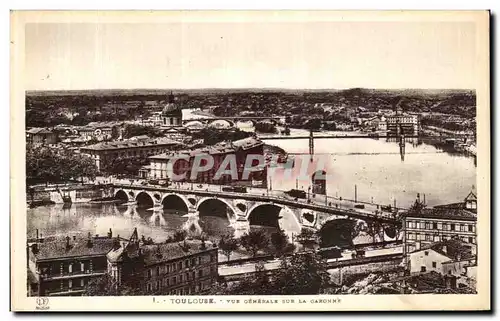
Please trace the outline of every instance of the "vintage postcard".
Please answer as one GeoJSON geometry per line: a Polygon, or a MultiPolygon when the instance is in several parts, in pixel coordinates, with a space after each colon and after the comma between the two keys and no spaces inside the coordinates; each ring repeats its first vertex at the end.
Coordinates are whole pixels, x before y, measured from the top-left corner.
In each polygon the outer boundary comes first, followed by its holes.
{"type": "Polygon", "coordinates": [[[11,299],[13,311],[321,311],[402,310],[490,310],[490,186],[489,11],[370,11],[135,11],[15,11],[11,13],[11,299]]]}

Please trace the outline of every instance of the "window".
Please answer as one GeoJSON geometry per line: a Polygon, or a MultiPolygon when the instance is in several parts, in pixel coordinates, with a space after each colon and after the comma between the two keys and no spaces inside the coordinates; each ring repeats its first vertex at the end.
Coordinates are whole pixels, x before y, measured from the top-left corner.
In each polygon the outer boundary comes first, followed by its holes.
{"type": "Polygon", "coordinates": [[[194,266],[196,264],[195,259],[196,258],[192,258],[191,261],[191,266],[194,266]]]}
{"type": "Polygon", "coordinates": [[[429,253],[429,252],[430,251],[426,251],[424,252],[427,257],[429,253]]]}
{"type": "Polygon", "coordinates": [[[443,230],[443,224],[439,222],[437,224],[437,229],[441,230],[442,228],[443,230]]]}
{"type": "Polygon", "coordinates": [[[72,287],[72,280],[70,280],[72,279],[68,280],[68,288],[71,289],[72,287]]]}
{"type": "Polygon", "coordinates": [[[466,230],[466,228],[464,224],[461,224],[460,227],[460,231],[465,232],[466,230]]]}
{"type": "Polygon", "coordinates": [[[416,236],[415,233],[408,233],[408,239],[411,240],[415,240],[416,236]]]}
{"type": "Polygon", "coordinates": [[[151,278],[152,276],[152,269],[148,269],[147,272],[147,278],[151,278]]]}
{"type": "Polygon", "coordinates": [[[183,275],[181,275],[183,274],[179,275],[179,282],[182,283],[183,281],[183,275]]]}
{"type": "Polygon", "coordinates": [[[432,267],[435,268],[437,267],[437,263],[436,262],[432,262],[432,267]]]}
{"type": "Polygon", "coordinates": [[[172,282],[172,283],[174,286],[177,282],[176,277],[173,277],[172,282]]]}
{"type": "Polygon", "coordinates": [[[468,230],[469,232],[473,232],[473,225],[468,225],[468,230]]]}
{"type": "Polygon", "coordinates": [[[156,284],[156,289],[160,289],[161,288],[160,285],[160,281],[157,281],[156,284]]]}
{"type": "Polygon", "coordinates": [[[421,270],[419,271],[423,272],[426,272],[426,267],[425,266],[421,266],[421,270]]]}
{"type": "Polygon", "coordinates": [[[475,243],[473,241],[473,237],[468,237],[468,242],[471,243],[475,243]]]}
{"type": "Polygon", "coordinates": [[[68,272],[71,273],[73,272],[73,265],[71,262],[68,266],[68,272]]]}
{"type": "Polygon", "coordinates": [[[432,241],[432,235],[430,234],[426,234],[425,236],[425,240],[428,241],[432,241]]]}
{"type": "Polygon", "coordinates": [[[202,263],[202,257],[198,257],[198,265],[201,265],[202,263]]]}
{"type": "Polygon", "coordinates": [[[158,265],[156,268],[156,275],[159,276],[160,274],[160,268],[158,265]]]}
{"type": "Polygon", "coordinates": [[[203,270],[199,270],[198,272],[198,276],[200,279],[203,275],[203,270]]]}
{"type": "Polygon", "coordinates": [[[189,260],[186,260],[184,265],[186,268],[189,267],[189,260]]]}
{"type": "Polygon", "coordinates": [[[80,281],[80,286],[83,287],[85,286],[84,278],[81,278],[80,281]]]}
{"type": "Polygon", "coordinates": [[[425,228],[427,229],[431,229],[431,223],[430,222],[426,222],[425,224],[425,228]]]}
{"type": "Polygon", "coordinates": [[[169,283],[169,278],[166,278],[166,284],[167,288],[170,284],[169,285],[170,281],[169,283]]]}
{"type": "Polygon", "coordinates": [[[433,229],[438,229],[438,225],[435,221],[433,224],[433,229]]]}
{"type": "Polygon", "coordinates": [[[455,224],[451,223],[453,224],[450,224],[450,228],[451,226],[450,230],[452,231],[455,231],[455,224]]]}
{"type": "Polygon", "coordinates": [[[181,270],[182,268],[182,262],[179,262],[178,265],[178,270],[181,270]]]}

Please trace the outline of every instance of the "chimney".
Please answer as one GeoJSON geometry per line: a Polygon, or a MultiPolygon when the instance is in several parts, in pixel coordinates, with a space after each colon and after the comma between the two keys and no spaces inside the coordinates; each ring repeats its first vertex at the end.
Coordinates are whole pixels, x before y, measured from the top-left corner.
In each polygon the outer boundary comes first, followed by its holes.
{"type": "Polygon", "coordinates": [[[89,231],[88,236],[87,243],[87,247],[90,248],[93,246],[92,241],[91,234],[89,231]]]}
{"type": "Polygon", "coordinates": [[[35,243],[31,245],[32,252],[35,254],[39,253],[38,252],[38,245],[39,244],[35,243]]]}
{"type": "Polygon", "coordinates": [[[76,241],[76,235],[73,236],[73,241],[76,241]]]}
{"type": "Polygon", "coordinates": [[[39,231],[40,230],[36,229],[36,242],[40,241],[39,240],[39,231]]]}
{"type": "Polygon", "coordinates": [[[108,234],[108,238],[112,238],[112,230],[110,227],[108,234]]]}
{"type": "Polygon", "coordinates": [[[420,193],[417,193],[417,202],[420,203],[420,193]]]}
{"type": "Polygon", "coordinates": [[[203,236],[201,240],[200,250],[206,250],[207,246],[206,248],[205,238],[203,236]]]}
{"type": "Polygon", "coordinates": [[[66,238],[66,247],[67,251],[71,246],[70,243],[70,239],[71,239],[68,235],[66,238]]]}
{"type": "Polygon", "coordinates": [[[447,254],[447,247],[448,246],[444,245],[443,244],[442,251],[447,254]]]}

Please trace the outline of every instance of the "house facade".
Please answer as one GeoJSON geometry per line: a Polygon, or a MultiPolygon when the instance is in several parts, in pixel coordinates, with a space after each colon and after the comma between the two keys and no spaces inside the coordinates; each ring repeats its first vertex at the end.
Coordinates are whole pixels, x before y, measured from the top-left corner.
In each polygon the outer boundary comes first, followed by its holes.
{"type": "Polygon", "coordinates": [[[130,158],[147,157],[167,152],[176,146],[180,146],[179,142],[166,138],[148,139],[150,138],[142,140],[133,140],[110,142],[105,142],[83,147],[81,149],[81,153],[90,156],[94,161],[99,171],[107,171],[115,159],[120,158],[130,158]]]}
{"type": "MultiPolygon", "coordinates": [[[[432,243],[449,240],[454,237],[458,237],[463,242],[473,244],[477,244],[476,233],[477,214],[475,209],[477,205],[473,202],[473,193],[468,195],[464,202],[436,206],[432,208],[422,208],[418,210],[410,210],[403,214],[403,223],[405,226],[404,234],[407,252],[412,252],[432,243]]],[[[418,198],[416,204],[420,202],[418,198]]]]}
{"type": "Polygon", "coordinates": [[[90,235],[86,238],[68,236],[64,238],[56,238],[52,240],[44,239],[37,239],[28,246],[28,296],[74,296],[82,295],[85,290],[85,286],[94,278],[102,277],[107,271],[107,264],[106,255],[121,239],[113,237],[111,231],[105,236],[92,236],[90,235]]]}
{"type": "Polygon", "coordinates": [[[116,286],[125,285],[139,289],[144,295],[190,295],[206,293],[218,279],[218,249],[215,244],[202,240],[186,240],[179,242],[148,244],[142,244],[137,237],[137,231],[135,230],[129,242],[123,243],[120,248],[115,248],[107,254],[108,264],[108,273],[116,282],[116,286]]]}

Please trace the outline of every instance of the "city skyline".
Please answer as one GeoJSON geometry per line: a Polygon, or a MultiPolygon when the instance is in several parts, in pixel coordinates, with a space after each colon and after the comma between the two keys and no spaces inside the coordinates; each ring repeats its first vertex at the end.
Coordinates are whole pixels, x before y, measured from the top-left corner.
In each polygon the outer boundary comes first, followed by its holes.
{"type": "Polygon", "coordinates": [[[395,89],[411,88],[420,89],[475,89],[475,58],[475,28],[472,22],[326,22],[262,23],[247,22],[241,23],[99,24],[26,24],[26,90],[150,89],[171,88],[182,89],[231,88],[294,89],[345,89],[350,88],[395,89]]]}

